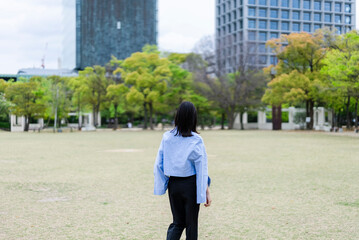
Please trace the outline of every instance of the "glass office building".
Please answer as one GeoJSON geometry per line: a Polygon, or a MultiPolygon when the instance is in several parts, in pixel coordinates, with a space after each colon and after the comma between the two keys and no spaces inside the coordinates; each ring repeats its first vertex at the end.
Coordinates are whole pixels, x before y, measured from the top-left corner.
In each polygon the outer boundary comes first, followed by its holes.
{"type": "Polygon", "coordinates": [[[64,28],[63,64],[66,68],[72,65],[78,69],[83,69],[88,66],[99,65],[104,65],[109,62],[112,56],[122,59],[129,57],[133,52],[141,51],[145,44],[157,44],[157,0],[63,0],[64,13],[63,14],[64,18],[63,22],[64,28]]]}
{"type": "Polygon", "coordinates": [[[236,70],[239,62],[244,60],[250,65],[261,67],[267,66],[271,64],[276,64],[277,60],[274,54],[269,51],[265,46],[266,41],[273,38],[277,38],[282,34],[289,34],[293,32],[307,32],[311,33],[320,28],[326,27],[335,28],[339,34],[345,33],[355,28],[355,0],[340,0],[336,1],[328,0],[324,1],[320,0],[216,0],[216,49],[217,61],[225,72],[232,72],[236,70]]]}

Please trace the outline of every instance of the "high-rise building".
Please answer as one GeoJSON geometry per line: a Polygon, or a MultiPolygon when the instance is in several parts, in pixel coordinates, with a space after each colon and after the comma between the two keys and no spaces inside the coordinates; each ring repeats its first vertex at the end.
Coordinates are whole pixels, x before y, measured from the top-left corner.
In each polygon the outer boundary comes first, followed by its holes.
{"type": "Polygon", "coordinates": [[[277,60],[274,54],[268,49],[265,46],[266,41],[273,38],[278,38],[282,34],[289,34],[293,32],[307,32],[312,33],[316,30],[325,27],[335,28],[339,34],[347,32],[355,28],[355,0],[276,0],[216,0],[216,48],[217,62],[221,65],[225,72],[231,72],[235,71],[239,61],[243,60],[243,55],[246,55],[245,60],[250,65],[261,67],[267,66],[271,64],[276,64],[277,60]]]}
{"type": "Polygon", "coordinates": [[[104,65],[110,61],[112,55],[120,59],[124,59],[130,56],[133,52],[141,51],[144,45],[149,44],[157,44],[157,0],[63,0],[64,9],[65,39],[64,37],[63,64],[65,66],[72,61],[71,55],[75,55],[75,65],[77,69],[83,69],[88,66],[99,65],[104,65]]]}

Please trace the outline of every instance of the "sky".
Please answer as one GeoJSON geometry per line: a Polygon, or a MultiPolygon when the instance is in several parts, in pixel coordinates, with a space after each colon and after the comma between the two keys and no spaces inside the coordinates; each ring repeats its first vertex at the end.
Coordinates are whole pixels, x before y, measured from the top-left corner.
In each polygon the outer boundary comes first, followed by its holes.
{"type": "MultiPolygon", "coordinates": [[[[58,67],[58,60],[62,55],[63,28],[62,21],[62,0],[0,0],[0,7],[1,11],[0,18],[0,74],[16,74],[19,69],[33,67],[39,68],[41,65],[41,60],[45,54],[45,67],[49,69],[58,67]]],[[[183,52],[190,52],[196,43],[204,36],[214,34],[214,23],[215,5],[214,0],[159,0],[158,5],[158,18],[159,22],[158,29],[158,42],[161,50],[183,52]]]]}
{"type": "MultiPolygon", "coordinates": [[[[0,74],[15,74],[21,68],[41,67],[41,60],[45,55],[45,66],[49,69],[58,67],[58,60],[62,55],[63,28],[62,19],[62,0],[0,0],[0,7],[1,11],[0,18],[0,74]]],[[[158,29],[159,30],[158,37],[159,49],[167,51],[186,52],[190,52],[194,46],[202,37],[214,34],[215,10],[215,0],[158,0],[158,18],[159,22],[158,29]]],[[[357,19],[356,25],[359,26],[359,17],[357,19]]],[[[358,14],[359,3],[356,10],[358,14]]]]}

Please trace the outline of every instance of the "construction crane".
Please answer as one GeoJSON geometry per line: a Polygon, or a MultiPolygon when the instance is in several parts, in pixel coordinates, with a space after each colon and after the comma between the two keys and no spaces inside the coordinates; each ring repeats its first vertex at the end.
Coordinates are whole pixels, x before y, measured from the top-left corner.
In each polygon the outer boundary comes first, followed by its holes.
{"type": "Polygon", "coordinates": [[[44,70],[45,68],[45,61],[46,55],[48,44],[49,43],[46,43],[43,56],[41,60],[41,66],[44,70]]]}

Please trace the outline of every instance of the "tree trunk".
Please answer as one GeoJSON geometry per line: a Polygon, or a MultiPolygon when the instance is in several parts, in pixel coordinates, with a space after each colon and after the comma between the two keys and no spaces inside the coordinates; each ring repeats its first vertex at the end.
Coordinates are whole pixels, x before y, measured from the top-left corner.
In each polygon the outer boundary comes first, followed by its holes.
{"type": "Polygon", "coordinates": [[[233,129],[235,116],[233,115],[235,115],[234,111],[229,111],[227,114],[228,123],[228,127],[229,131],[231,129],[233,129]]]}
{"type": "Polygon", "coordinates": [[[242,130],[244,130],[243,116],[244,112],[239,112],[240,121],[241,129],[242,130]]]}
{"type": "Polygon", "coordinates": [[[358,126],[358,104],[359,98],[356,98],[355,108],[355,112],[354,116],[355,120],[355,127],[357,130],[358,126]]]}
{"type": "Polygon", "coordinates": [[[96,127],[96,106],[97,105],[93,104],[93,126],[96,127]]]}
{"type": "Polygon", "coordinates": [[[313,100],[309,100],[309,114],[310,120],[309,125],[309,129],[312,130],[314,125],[314,109],[313,111],[314,106],[314,102],[313,100]]]}
{"type": "Polygon", "coordinates": [[[332,109],[332,128],[333,130],[336,125],[336,116],[335,111],[336,110],[332,109]]]}
{"type": "Polygon", "coordinates": [[[347,124],[346,128],[349,129],[351,128],[351,122],[349,109],[350,105],[350,98],[352,97],[348,96],[348,98],[346,106],[346,120],[347,124]]]}
{"type": "Polygon", "coordinates": [[[281,130],[282,128],[282,112],[281,105],[277,106],[272,105],[272,129],[275,130],[281,130]]]}
{"type": "Polygon", "coordinates": [[[82,121],[80,121],[80,110],[81,112],[80,106],[79,93],[78,95],[78,130],[81,130],[82,126],[82,121]]]}
{"type": "MultiPolygon", "coordinates": [[[[310,109],[309,104],[309,100],[307,100],[306,103],[306,118],[310,117],[310,112],[309,107],[310,109]]],[[[305,119],[306,125],[306,129],[310,129],[310,122],[307,121],[307,119],[305,119]]]]}
{"type": "Polygon", "coordinates": [[[117,106],[118,108],[117,104],[114,104],[115,111],[115,115],[114,118],[115,116],[114,130],[117,130],[118,126],[118,121],[117,110],[117,106]]]}
{"type": "Polygon", "coordinates": [[[150,129],[153,130],[154,130],[153,123],[153,106],[152,102],[149,103],[149,107],[150,121],[150,129]]]}
{"type": "Polygon", "coordinates": [[[144,124],[143,129],[147,129],[147,108],[146,103],[143,104],[144,110],[144,124]]]}
{"type": "Polygon", "coordinates": [[[30,116],[25,116],[25,124],[24,131],[27,132],[29,131],[29,124],[30,116]]]}
{"type": "Polygon", "coordinates": [[[224,130],[224,125],[225,117],[225,113],[222,113],[221,116],[221,130],[224,130]]]}

